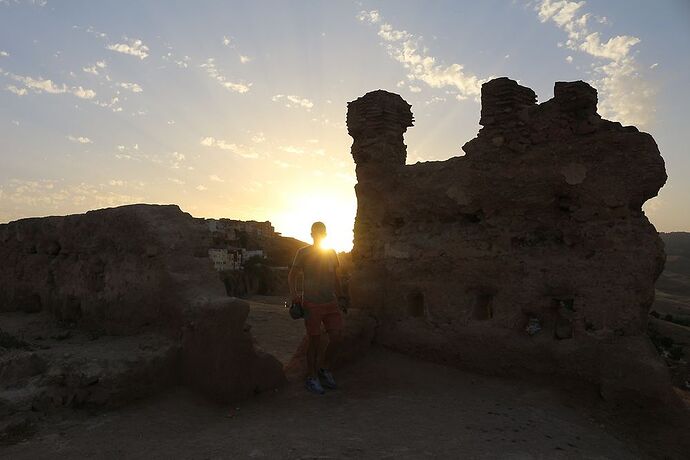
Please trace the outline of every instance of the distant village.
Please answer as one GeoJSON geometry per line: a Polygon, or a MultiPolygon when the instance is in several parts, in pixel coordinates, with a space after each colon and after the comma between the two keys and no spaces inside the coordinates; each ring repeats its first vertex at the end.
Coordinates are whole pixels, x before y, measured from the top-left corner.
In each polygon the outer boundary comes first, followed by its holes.
{"type": "Polygon", "coordinates": [[[261,242],[280,236],[280,233],[276,232],[270,221],[261,222],[253,221],[242,221],[223,218],[224,219],[204,219],[212,235],[213,246],[207,251],[216,271],[242,270],[246,262],[253,258],[266,259],[265,248],[259,247],[261,242]]]}

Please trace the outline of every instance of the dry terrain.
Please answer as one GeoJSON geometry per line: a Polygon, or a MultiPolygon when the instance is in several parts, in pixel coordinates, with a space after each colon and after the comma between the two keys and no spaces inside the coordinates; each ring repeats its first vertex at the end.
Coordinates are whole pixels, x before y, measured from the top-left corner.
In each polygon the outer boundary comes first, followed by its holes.
{"type": "MultiPolygon", "coordinates": [[[[184,389],[176,389],[118,410],[95,414],[79,413],[63,420],[56,416],[41,423],[36,434],[26,433],[26,440],[0,448],[0,457],[16,459],[83,458],[199,458],[567,458],[636,458],[659,457],[682,458],[681,452],[674,449],[672,435],[661,416],[646,414],[644,425],[637,422],[639,416],[629,412],[625,418],[602,406],[594,389],[520,381],[477,375],[438,365],[423,362],[376,347],[362,359],[339,370],[341,389],[319,396],[305,392],[300,379],[274,392],[266,393],[231,407],[213,404],[184,389]]],[[[289,318],[279,298],[253,298],[249,323],[260,346],[286,361],[303,336],[302,324],[289,318]]]]}

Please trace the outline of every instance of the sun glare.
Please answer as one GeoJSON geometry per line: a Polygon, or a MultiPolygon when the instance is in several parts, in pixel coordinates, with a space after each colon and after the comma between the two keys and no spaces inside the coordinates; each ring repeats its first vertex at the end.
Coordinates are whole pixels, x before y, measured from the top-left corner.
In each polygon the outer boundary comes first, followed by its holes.
{"type": "Polygon", "coordinates": [[[354,220],[356,212],[356,203],[354,195],[352,196],[340,196],[336,195],[328,196],[303,195],[294,199],[294,205],[280,213],[273,219],[274,227],[285,236],[291,236],[306,242],[311,243],[310,229],[313,222],[320,221],[326,225],[327,235],[321,247],[334,249],[338,251],[348,251],[352,249],[354,220]]]}

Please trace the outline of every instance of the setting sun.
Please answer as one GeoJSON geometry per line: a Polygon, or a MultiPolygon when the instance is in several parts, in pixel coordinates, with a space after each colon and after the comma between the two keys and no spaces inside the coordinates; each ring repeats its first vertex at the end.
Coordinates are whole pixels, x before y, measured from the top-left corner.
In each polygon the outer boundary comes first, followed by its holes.
{"type": "Polygon", "coordinates": [[[352,247],[354,219],[356,212],[356,203],[353,190],[350,195],[346,194],[319,195],[315,192],[311,194],[306,192],[293,198],[286,206],[285,211],[278,213],[272,220],[277,230],[288,236],[292,236],[306,242],[311,243],[310,229],[312,222],[321,221],[326,225],[327,236],[323,243],[323,247],[333,248],[337,251],[349,251],[352,247]]]}

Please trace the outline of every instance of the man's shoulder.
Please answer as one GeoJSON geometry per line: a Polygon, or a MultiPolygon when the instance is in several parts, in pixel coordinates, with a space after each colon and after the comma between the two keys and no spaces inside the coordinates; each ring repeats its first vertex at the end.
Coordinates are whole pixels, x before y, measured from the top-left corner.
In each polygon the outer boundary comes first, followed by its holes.
{"type": "Polygon", "coordinates": [[[313,249],[313,245],[308,245],[301,247],[297,250],[297,254],[305,254],[312,251],[313,249]]]}
{"type": "Polygon", "coordinates": [[[306,246],[300,247],[296,252],[295,256],[295,260],[302,260],[309,255],[312,251],[313,245],[308,245],[306,246]]]}

